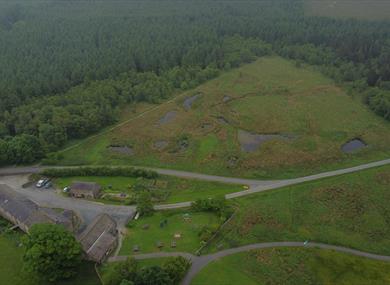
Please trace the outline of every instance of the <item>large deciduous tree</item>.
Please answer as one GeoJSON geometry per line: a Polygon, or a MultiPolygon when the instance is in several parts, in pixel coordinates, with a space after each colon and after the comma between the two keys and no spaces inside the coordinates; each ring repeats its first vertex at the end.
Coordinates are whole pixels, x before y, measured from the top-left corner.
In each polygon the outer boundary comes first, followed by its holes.
{"type": "Polygon", "coordinates": [[[76,270],[80,263],[82,254],[81,247],[72,234],[63,227],[59,225],[49,224],[36,224],[31,227],[28,235],[24,237],[25,252],[23,257],[25,269],[29,272],[36,274],[40,278],[52,282],[62,279],[66,279],[75,276],[76,270]]]}
{"type": "Polygon", "coordinates": [[[152,202],[150,193],[147,191],[142,191],[139,196],[138,198],[137,205],[137,210],[140,214],[142,216],[148,216],[152,215],[154,211],[153,204],[152,202]]]}

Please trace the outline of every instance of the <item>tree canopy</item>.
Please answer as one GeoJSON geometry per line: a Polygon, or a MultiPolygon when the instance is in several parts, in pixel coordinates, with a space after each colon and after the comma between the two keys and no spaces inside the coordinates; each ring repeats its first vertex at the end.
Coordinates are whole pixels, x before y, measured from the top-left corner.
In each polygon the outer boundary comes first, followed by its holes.
{"type": "Polygon", "coordinates": [[[303,0],[241,1],[188,0],[184,1],[119,1],[34,1],[21,0],[0,2],[0,125],[0,163],[25,163],[57,150],[70,139],[83,138],[118,120],[119,111],[124,105],[142,101],[156,103],[170,97],[176,89],[185,90],[194,87],[218,75],[220,71],[235,67],[252,61],[257,57],[273,53],[302,62],[318,65],[323,72],[340,83],[350,84],[354,91],[364,93],[368,106],[379,115],[389,120],[390,80],[390,27],[389,21],[371,21],[307,16],[304,12],[303,0]],[[9,149],[15,149],[14,144],[20,144],[20,140],[11,139],[24,135],[34,136],[40,143],[34,143],[34,155],[29,154],[25,160],[9,154],[9,149]]]}
{"type": "Polygon", "coordinates": [[[81,247],[72,234],[61,226],[52,224],[36,224],[31,227],[28,235],[24,237],[25,252],[23,257],[25,269],[29,272],[35,273],[36,275],[44,280],[52,282],[63,279],[67,279],[73,277],[76,273],[77,268],[81,261],[81,247]]]}

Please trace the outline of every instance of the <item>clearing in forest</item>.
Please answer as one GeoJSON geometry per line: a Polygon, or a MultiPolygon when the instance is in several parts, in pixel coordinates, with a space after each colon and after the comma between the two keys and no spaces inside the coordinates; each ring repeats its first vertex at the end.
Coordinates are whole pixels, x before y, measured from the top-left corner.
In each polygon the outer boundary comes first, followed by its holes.
{"type": "Polygon", "coordinates": [[[152,166],[200,172],[220,175],[265,178],[284,178],[308,174],[386,158],[390,155],[390,124],[370,111],[359,99],[348,95],[331,81],[312,67],[297,67],[294,62],[277,57],[264,57],[255,62],[222,74],[221,76],[179,96],[156,109],[105,134],[94,138],[64,153],[62,164],[114,164],[152,166]],[[345,145],[352,141],[352,147],[358,146],[356,150],[350,151],[350,145],[345,145]]]}

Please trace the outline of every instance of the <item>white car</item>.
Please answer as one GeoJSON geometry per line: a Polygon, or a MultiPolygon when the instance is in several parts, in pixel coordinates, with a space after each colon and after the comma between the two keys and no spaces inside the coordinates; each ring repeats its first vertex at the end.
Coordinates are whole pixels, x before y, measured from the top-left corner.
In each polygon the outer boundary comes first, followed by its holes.
{"type": "Polygon", "coordinates": [[[41,179],[36,183],[36,187],[39,188],[43,187],[44,183],[45,183],[45,179],[41,179]]]}
{"type": "Polygon", "coordinates": [[[70,191],[70,187],[66,186],[68,187],[63,188],[63,192],[66,193],[68,193],[70,191]]]}
{"type": "Polygon", "coordinates": [[[46,184],[50,182],[50,179],[44,178],[46,179],[41,179],[37,182],[36,186],[37,188],[41,188],[46,185],[46,184]]]}

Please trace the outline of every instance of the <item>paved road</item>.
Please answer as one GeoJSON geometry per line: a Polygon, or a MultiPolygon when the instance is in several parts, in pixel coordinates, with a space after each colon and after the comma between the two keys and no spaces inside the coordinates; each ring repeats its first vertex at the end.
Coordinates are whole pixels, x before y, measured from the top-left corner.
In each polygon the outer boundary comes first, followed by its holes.
{"type": "Polygon", "coordinates": [[[248,190],[233,193],[226,195],[226,198],[229,199],[235,198],[251,194],[260,192],[279,188],[283,187],[302,183],[321,179],[360,171],[376,167],[385,165],[390,164],[390,159],[386,159],[353,167],[331,171],[313,175],[298,178],[275,181],[267,185],[259,185],[252,187],[248,190]]]}
{"type": "MultiPolygon", "coordinates": [[[[264,186],[272,184],[279,180],[260,180],[239,178],[218,176],[177,170],[147,167],[137,166],[133,166],[142,169],[151,170],[163,175],[173,176],[178,177],[184,178],[197,179],[207,181],[227,183],[236,184],[241,184],[251,186],[255,186],[262,185],[264,186]]],[[[10,167],[0,168],[0,176],[19,175],[37,173],[39,173],[43,170],[49,168],[69,168],[80,167],[78,166],[30,166],[26,167],[10,167]]],[[[121,166],[110,166],[114,168],[121,166]]]]}
{"type": "MultiPolygon", "coordinates": [[[[256,180],[235,178],[209,175],[176,170],[163,169],[157,168],[146,168],[152,170],[153,170],[161,174],[186,178],[189,178],[228,183],[236,183],[250,185],[250,189],[238,192],[227,194],[225,198],[230,199],[245,196],[251,194],[306,182],[325,178],[359,171],[371,168],[390,164],[390,159],[386,159],[349,168],[342,169],[293,179],[279,180],[256,180]]],[[[0,181],[11,175],[24,175],[32,173],[38,173],[48,167],[35,166],[30,167],[22,167],[0,168],[0,181]]],[[[64,203],[66,204],[63,197],[52,195],[45,197],[45,195],[38,195],[39,191],[30,192],[26,194],[40,202],[44,202],[48,205],[52,204],[57,206],[64,203]]],[[[134,211],[134,207],[130,206],[110,206],[96,205],[91,207],[95,209],[99,206],[99,211],[106,210],[114,215],[123,215],[120,213],[134,211]]],[[[160,205],[155,206],[155,210],[173,209],[185,207],[189,207],[191,205],[191,201],[179,203],[160,205]]],[[[90,202],[77,200],[73,203],[82,204],[81,208],[85,207],[88,209],[87,205],[92,203],[90,202]]],[[[84,213],[88,210],[84,209],[84,213]]]]}
{"type": "MultiPolygon", "coordinates": [[[[220,251],[212,254],[201,256],[196,256],[188,253],[178,252],[163,252],[146,254],[134,255],[134,259],[144,259],[177,256],[182,256],[191,260],[192,264],[191,268],[182,282],[182,285],[190,285],[193,278],[206,266],[211,262],[217,260],[226,256],[242,252],[259,249],[283,247],[301,247],[316,248],[332,250],[343,253],[351,254],[356,256],[363,257],[375,260],[390,262],[390,256],[386,256],[374,254],[340,246],[311,242],[305,245],[304,242],[270,242],[268,243],[257,243],[220,251]]],[[[109,262],[121,261],[126,260],[127,256],[118,256],[109,259],[109,262]]]]}
{"type": "MultiPolygon", "coordinates": [[[[276,185],[282,185],[278,187],[316,180],[348,173],[356,172],[362,170],[385,165],[390,164],[390,159],[386,159],[384,160],[368,163],[353,167],[336,170],[303,177],[293,179],[277,180],[265,180],[249,179],[211,175],[178,170],[156,168],[150,167],[142,167],[134,166],[134,167],[156,171],[158,173],[162,175],[166,175],[178,177],[195,179],[218,182],[238,184],[244,184],[252,187],[250,188],[263,187],[268,187],[276,185]]],[[[25,174],[38,173],[47,168],[54,168],[49,166],[31,166],[27,167],[16,167],[0,168],[0,176],[18,175],[25,174]]],[[[79,166],[56,166],[56,168],[66,168],[77,167],[79,166]]],[[[241,192],[253,192],[253,189],[246,191],[241,192]]],[[[121,167],[119,166],[111,166],[114,167],[121,167]]]]}

